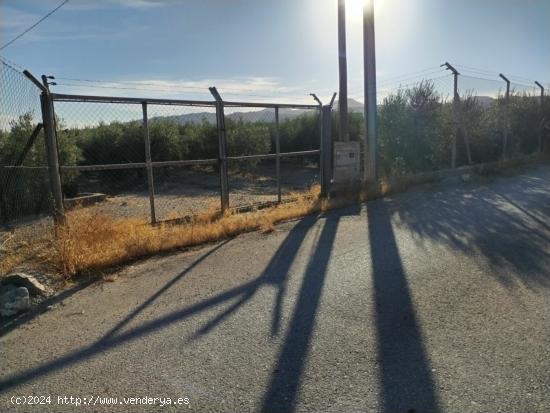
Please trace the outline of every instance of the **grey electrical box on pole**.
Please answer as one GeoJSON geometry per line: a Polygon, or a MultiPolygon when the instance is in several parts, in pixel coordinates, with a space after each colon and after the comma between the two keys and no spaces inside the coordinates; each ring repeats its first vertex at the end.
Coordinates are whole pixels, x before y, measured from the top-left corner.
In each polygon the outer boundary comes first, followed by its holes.
{"type": "Polygon", "coordinates": [[[346,16],[345,9],[345,0],[338,0],[338,44],[339,66],[339,100],[338,104],[339,114],[339,139],[345,142],[349,141],[348,112],[347,81],[347,62],[346,39],[346,25],[345,20],[346,16]]]}
{"type": "Polygon", "coordinates": [[[375,50],[374,8],[374,4],[373,0],[367,0],[364,6],[363,13],[363,36],[364,58],[364,89],[365,103],[364,107],[366,126],[364,169],[364,180],[373,183],[377,181],[377,139],[376,134],[377,130],[376,123],[377,112],[376,73],[375,50]]]}

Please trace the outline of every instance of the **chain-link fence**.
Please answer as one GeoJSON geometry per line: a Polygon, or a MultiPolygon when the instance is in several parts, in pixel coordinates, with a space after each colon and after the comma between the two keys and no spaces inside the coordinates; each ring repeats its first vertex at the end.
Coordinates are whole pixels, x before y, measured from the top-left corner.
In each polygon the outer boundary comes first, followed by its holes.
{"type": "MultiPolygon", "coordinates": [[[[19,221],[53,211],[77,209],[152,222],[188,219],[199,212],[231,208],[239,209],[280,202],[330,179],[322,163],[329,165],[332,153],[330,145],[338,130],[337,112],[323,112],[323,123],[318,105],[235,102],[223,101],[215,89],[210,89],[215,100],[205,101],[73,95],[49,93],[45,88],[40,105],[42,84],[35,84],[21,71],[2,60],[0,79],[0,210],[3,223],[19,221]],[[55,124],[55,131],[44,134],[41,121],[41,108],[44,112],[43,122],[48,125],[55,124]],[[54,160],[48,149],[56,147],[54,160]],[[321,143],[327,148],[321,157],[321,143]]],[[[539,86],[509,80],[503,75],[490,79],[441,69],[413,82],[395,84],[381,83],[378,92],[377,162],[380,177],[397,176],[514,158],[540,151],[550,130],[550,98],[542,97],[539,86]]],[[[365,125],[362,104],[349,105],[348,127],[350,140],[360,142],[364,160],[365,125]]]]}
{"type": "Polygon", "coordinates": [[[161,221],[183,217],[210,208],[219,200],[218,177],[215,166],[218,142],[215,108],[212,103],[180,102],[146,103],[148,145],[144,125],[144,102],[133,100],[98,100],[74,97],[56,98],[55,109],[58,120],[58,141],[75,146],[77,156],[69,163],[61,162],[62,179],[65,202],[70,207],[84,205],[114,216],[150,219],[151,213],[151,202],[154,202],[155,220],[161,221]],[[150,149],[152,195],[148,184],[147,149],[149,145],[150,149]]]}
{"type": "Polygon", "coordinates": [[[58,145],[63,148],[71,148],[72,157],[59,157],[65,208],[85,207],[92,211],[122,217],[133,217],[154,222],[187,219],[200,212],[227,208],[239,208],[280,201],[298,191],[304,191],[319,180],[319,135],[318,108],[313,105],[256,104],[231,102],[167,100],[84,96],[51,94],[55,104],[58,145]],[[229,197],[229,204],[224,206],[224,196],[229,197]],[[225,190],[223,180],[229,182],[225,190]]]}
{"type": "Polygon", "coordinates": [[[40,89],[25,76],[22,71],[0,58],[0,220],[2,225],[24,222],[30,218],[46,214],[51,211],[51,200],[47,175],[47,167],[44,135],[41,126],[40,89]]]}
{"type": "MultiPolygon", "coordinates": [[[[454,74],[450,73],[423,79],[404,85],[380,88],[378,92],[378,155],[380,176],[385,177],[445,169],[465,165],[492,162],[520,157],[541,151],[549,133],[547,122],[550,118],[550,101],[547,96],[542,100],[540,87],[514,82],[507,84],[506,77],[484,78],[462,74],[456,74],[457,93],[455,97],[454,74]]],[[[358,117],[356,130],[364,130],[363,117],[358,117]]],[[[352,139],[360,139],[359,134],[350,133],[352,139]]]]}
{"type": "Polygon", "coordinates": [[[508,159],[534,153],[542,149],[541,121],[543,117],[538,87],[509,82],[506,77],[500,80],[485,79],[472,76],[460,75],[459,82],[461,135],[459,141],[463,149],[466,143],[470,144],[470,155],[465,147],[462,151],[462,157],[459,156],[459,163],[478,163],[495,161],[501,159],[508,159]]]}
{"type": "Polygon", "coordinates": [[[320,184],[320,160],[319,156],[320,146],[319,109],[310,107],[272,106],[252,105],[242,106],[238,103],[227,103],[226,108],[226,118],[229,190],[231,194],[230,206],[238,208],[266,203],[279,202],[305,192],[315,185],[320,184]]]}

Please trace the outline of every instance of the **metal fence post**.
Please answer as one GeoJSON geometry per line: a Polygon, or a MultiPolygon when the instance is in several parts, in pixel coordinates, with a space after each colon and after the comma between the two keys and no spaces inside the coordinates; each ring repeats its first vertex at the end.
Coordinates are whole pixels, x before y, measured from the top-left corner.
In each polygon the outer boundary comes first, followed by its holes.
{"type": "Polygon", "coordinates": [[[545,122],[544,115],[544,88],[542,84],[535,80],[535,84],[539,87],[541,92],[540,97],[540,104],[541,120],[540,124],[538,141],[539,147],[539,152],[543,152],[543,144],[542,140],[544,127],[544,120],[545,122]]]}
{"type": "Polygon", "coordinates": [[[147,102],[142,102],[143,120],[144,141],[145,149],[145,156],[147,175],[148,190],[150,203],[150,208],[151,224],[156,224],[155,200],[154,191],[154,182],[152,162],[151,153],[151,148],[149,132],[148,123],[147,102]]]}
{"type": "Polygon", "coordinates": [[[332,117],[332,105],[325,105],[320,108],[320,114],[322,121],[321,150],[320,158],[321,168],[321,196],[325,197],[325,198],[329,196],[331,189],[332,165],[332,144],[331,139],[332,117]]]}
{"type": "Polygon", "coordinates": [[[310,94],[319,105],[320,133],[320,157],[319,161],[320,165],[320,174],[321,196],[325,198],[329,196],[331,188],[330,187],[332,175],[332,111],[332,107],[337,94],[334,93],[329,104],[324,106],[319,98],[313,93],[310,94]]]}
{"type": "Polygon", "coordinates": [[[505,118],[503,132],[503,160],[507,160],[507,147],[508,143],[509,123],[509,109],[510,87],[510,80],[501,73],[498,75],[506,82],[505,103],[505,118]]]}
{"type": "Polygon", "coordinates": [[[459,126],[459,117],[458,113],[459,109],[458,79],[459,73],[450,63],[446,62],[440,66],[445,67],[452,72],[454,81],[453,86],[453,108],[452,106],[453,116],[454,130],[452,143],[451,150],[451,168],[456,168],[457,146],[457,138],[459,126]]]}
{"type": "Polygon", "coordinates": [[[46,90],[40,94],[41,108],[46,145],[46,150],[50,183],[54,204],[53,219],[56,224],[65,224],[65,213],[63,201],[63,197],[59,163],[54,110],[53,101],[49,92],[46,90]]]}
{"type": "MultiPolygon", "coordinates": [[[[327,187],[328,182],[326,178],[328,166],[325,161],[325,155],[327,151],[325,144],[325,130],[323,105],[320,99],[313,93],[309,93],[318,104],[319,122],[319,146],[320,150],[319,161],[319,171],[321,190],[321,196],[326,198],[329,194],[329,191],[327,187]]],[[[334,94],[333,99],[334,101],[334,94]]]]}
{"type": "Polygon", "coordinates": [[[276,166],[277,188],[277,195],[278,203],[281,203],[282,199],[281,186],[280,163],[280,142],[279,119],[279,107],[275,107],[275,130],[276,162],[276,166]]]}
{"type": "Polygon", "coordinates": [[[216,101],[216,111],[218,135],[218,162],[220,177],[220,186],[221,208],[222,212],[225,212],[229,207],[228,174],[227,161],[226,133],[225,124],[224,108],[223,101],[216,88],[211,86],[209,89],[216,101]]]}

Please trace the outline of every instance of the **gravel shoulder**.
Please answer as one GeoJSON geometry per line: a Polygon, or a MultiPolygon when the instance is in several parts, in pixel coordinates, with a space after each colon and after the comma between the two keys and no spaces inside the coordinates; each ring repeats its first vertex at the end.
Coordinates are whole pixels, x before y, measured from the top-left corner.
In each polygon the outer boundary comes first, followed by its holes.
{"type": "Polygon", "coordinates": [[[96,397],[188,397],[189,406],[164,406],[162,411],[285,411],[318,412],[378,411],[391,412],[465,411],[474,412],[519,411],[542,412],[550,408],[550,166],[537,166],[513,176],[465,183],[454,186],[432,185],[387,198],[280,225],[272,234],[253,233],[195,250],[152,258],[128,267],[113,276],[114,282],[95,284],[67,296],[51,310],[0,337],[0,407],[9,411],[151,411],[153,406],[116,404],[88,406],[57,405],[57,396],[96,397]],[[53,403],[39,406],[10,404],[11,395],[51,395],[53,403]]]}

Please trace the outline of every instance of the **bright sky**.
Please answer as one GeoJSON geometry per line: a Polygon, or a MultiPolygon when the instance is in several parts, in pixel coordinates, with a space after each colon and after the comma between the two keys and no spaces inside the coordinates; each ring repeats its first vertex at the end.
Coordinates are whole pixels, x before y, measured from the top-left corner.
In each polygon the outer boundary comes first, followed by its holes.
{"type": "MultiPolygon", "coordinates": [[[[52,74],[69,86],[57,86],[54,90],[62,92],[148,96],[157,95],[184,98],[210,98],[206,86],[216,85],[224,97],[234,100],[274,100],[271,96],[279,96],[278,101],[310,101],[308,94],[313,91],[326,99],[338,86],[337,33],[337,0],[71,0],[65,6],[33,30],[0,53],[37,75],[52,74]],[[93,88],[88,84],[58,78],[92,79],[143,82],[126,86],[148,90],[105,89],[93,88]]],[[[416,72],[428,69],[425,73],[429,78],[441,76],[438,66],[445,61],[498,74],[502,72],[523,83],[536,79],[548,85],[550,81],[550,0],[376,0],[376,34],[378,79],[381,89],[412,81],[416,72]]],[[[5,43],[59,4],[62,0],[0,0],[0,44],[5,43]]],[[[362,100],[362,29],[361,0],[348,0],[347,21],[349,94],[362,100]]],[[[476,76],[486,77],[489,73],[469,72],[476,76]]]]}

